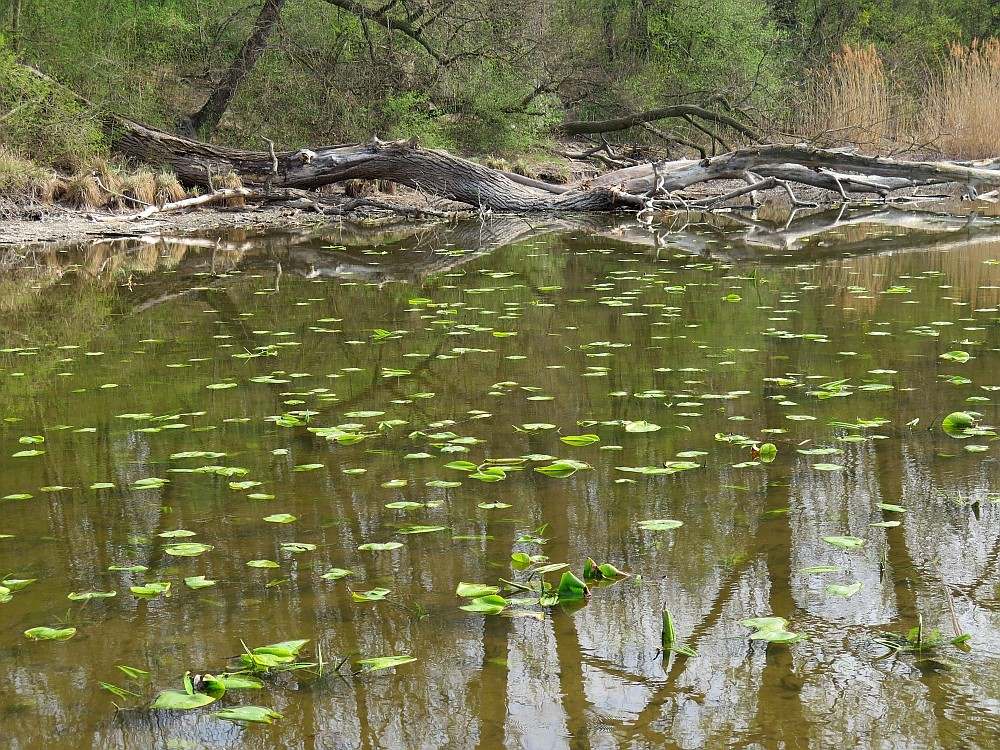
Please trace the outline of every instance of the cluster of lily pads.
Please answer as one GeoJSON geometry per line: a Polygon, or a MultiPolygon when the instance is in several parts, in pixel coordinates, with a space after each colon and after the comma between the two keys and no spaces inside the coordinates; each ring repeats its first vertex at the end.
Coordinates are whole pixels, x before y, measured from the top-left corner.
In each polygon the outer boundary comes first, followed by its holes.
{"type": "MultiPolygon", "coordinates": [[[[329,664],[324,663],[321,649],[317,648],[316,661],[300,661],[299,654],[309,640],[300,639],[280,642],[252,648],[243,644],[243,652],[224,670],[216,674],[191,674],[190,670],[183,675],[181,689],[166,689],[159,691],[149,703],[149,707],[154,710],[183,711],[201,708],[219,702],[228,692],[261,690],[267,681],[280,672],[307,672],[321,677],[329,664]]],[[[211,713],[214,717],[231,721],[269,724],[283,716],[270,708],[254,705],[243,704],[226,707],[211,713]]],[[[123,701],[129,702],[142,698],[142,694],[130,688],[141,689],[149,679],[149,672],[125,665],[118,665],[118,669],[129,679],[129,688],[112,683],[100,682],[100,687],[123,701]]],[[[394,668],[415,661],[415,657],[408,655],[393,655],[356,659],[356,668],[352,673],[356,675],[394,668]]],[[[332,668],[339,674],[347,660],[346,656],[332,668]]]]}

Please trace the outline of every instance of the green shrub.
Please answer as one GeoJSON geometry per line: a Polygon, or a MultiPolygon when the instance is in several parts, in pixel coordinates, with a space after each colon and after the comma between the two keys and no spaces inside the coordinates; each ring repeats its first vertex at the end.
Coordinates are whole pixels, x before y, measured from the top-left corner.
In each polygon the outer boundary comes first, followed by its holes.
{"type": "Polygon", "coordinates": [[[407,92],[387,97],[381,107],[381,115],[385,130],[385,136],[389,139],[407,139],[414,138],[424,147],[448,149],[453,146],[440,117],[436,117],[426,95],[415,92],[407,92]]]}
{"type": "Polygon", "coordinates": [[[0,140],[11,150],[38,163],[71,170],[105,152],[105,146],[99,118],[68,94],[56,86],[33,75],[15,61],[13,55],[0,38],[0,136],[0,140]]]}

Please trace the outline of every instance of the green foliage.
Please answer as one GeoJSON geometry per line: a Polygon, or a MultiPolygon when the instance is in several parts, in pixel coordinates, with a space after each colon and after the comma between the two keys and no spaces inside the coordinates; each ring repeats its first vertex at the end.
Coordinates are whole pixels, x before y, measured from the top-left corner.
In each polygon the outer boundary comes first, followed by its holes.
{"type": "Polygon", "coordinates": [[[44,80],[35,76],[16,63],[12,52],[0,36],[0,141],[9,149],[40,164],[50,164],[61,168],[72,169],[102,153],[104,149],[103,138],[98,118],[70,96],[44,80]]]}
{"type": "MultiPolygon", "coordinates": [[[[384,14],[417,32],[419,39],[371,18],[363,24],[358,16],[320,0],[289,0],[283,9],[280,28],[242,84],[213,138],[221,142],[259,149],[263,133],[284,147],[380,138],[414,138],[424,146],[508,157],[539,151],[564,116],[600,118],[681,101],[726,108],[719,96],[738,108],[776,116],[793,99],[804,69],[824,65],[844,43],[875,44],[890,69],[918,77],[949,43],[1000,33],[1000,10],[989,0],[830,0],[775,2],[764,0],[547,0],[490,5],[464,0],[419,9],[358,0],[372,14],[384,14]]],[[[129,4],[108,0],[34,0],[23,5],[18,41],[22,61],[38,66],[98,105],[171,130],[200,107],[250,35],[259,5],[239,0],[161,0],[129,4]]],[[[0,140],[14,152],[44,166],[77,168],[105,150],[98,117],[74,100],[15,67],[10,50],[0,42],[0,140]]],[[[672,123],[668,129],[704,142],[705,136],[686,123],[672,123]]]]}
{"type": "Polygon", "coordinates": [[[453,145],[441,119],[435,116],[432,106],[426,94],[410,91],[387,97],[381,108],[381,114],[386,135],[391,139],[416,139],[422,146],[432,148],[451,148],[453,145]]]}
{"type": "Polygon", "coordinates": [[[650,47],[648,62],[626,83],[636,96],[652,107],[666,95],[698,91],[744,96],[750,93],[762,95],[775,91],[781,80],[784,62],[779,56],[783,36],[772,19],[768,5],[761,0],[722,0],[708,4],[698,0],[658,0],[651,4],[646,26],[650,47]]]}

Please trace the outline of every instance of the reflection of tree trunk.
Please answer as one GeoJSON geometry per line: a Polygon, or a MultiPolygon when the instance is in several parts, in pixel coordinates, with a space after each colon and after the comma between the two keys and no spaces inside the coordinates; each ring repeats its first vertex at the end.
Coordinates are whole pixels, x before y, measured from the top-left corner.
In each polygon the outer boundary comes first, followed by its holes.
{"type": "MultiPolygon", "coordinates": [[[[801,679],[795,672],[792,648],[779,644],[772,645],[759,642],[751,648],[767,648],[766,663],[761,675],[755,724],[776,742],[792,748],[799,745],[795,733],[808,724],[802,714],[801,679]]],[[[769,583],[769,614],[789,618],[796,609],[791,586],[792,573],[791,566],[792,534],[789,513],[763,524],[771,524],[772,533],[766,538],[766,564],[769,583]]],[[[768,507],[780,507],[788,504],[787,487],[770,485],[768,495],[782,493],[783,503],[768,503],[768,507]]]]}
{"type": "Polygon", "coordinates": [[[257,61],[266,49],[268,42],[278,23],[285,0],[265,0],[250,37],[246,41],[220,82],[216,86],[203,106],[191,116],[190,123],[194,131],[207,138],[214,132],[244,79],[251,73],[257,61]]]}
{"type": "Polygon", "coordinates": [[[506,663],[500,665],[499,660],[506,662],[508,654],[508,636],[510,625],[510,619],[486,615],[483,632],[483,661],[478,679],[469,686],[475,685],[475,701],[478,711],[478,749],[487,750],[505,746],[506,724],[508,710],[507,699],[509,669],[506,663]]]}
{"type": "MultiPolygon", "coordinates": [[[[588,703],[585,693],[581,651],[575,618],[572,614],[556,609],[550,617],[556,649],[562,705],[568,731],[571,737],[571,746],[574,750],[590,747],[587,714],[588,703]]],[[[570,534],[568,509],[559,508],[550,515],[544,514],[549,522],[549,535],[553,541],[552,548],[549,552],[553,559],[569,559],[569,544],[570,534]]]]}
{"type": "MultiPolygon", "coordinates": [[[[944,585],[943,576],[918,569],[908,547],[903,525],[886,529],[886,570],[882,573],[891,577],[888,583],[894,591],[899,621],[889,629],[902,634],[915,625],[921,611],[921,604],[917,589],[917,585],[944,585]]],[[[963,722],[952,720],[946,708],[952,700],[948,682],[950,678],[940,675],[935,675],[922,680],[927,690],[927,701],[934,714],[938,736],[950,738],[955,747],[976,746],[975,728],[963,722]],[[964,730],[971,730],[965,742],[961,741],[965,734],[964,730]]],[[[881,502],[906,504],[900,502],[907,494],[905,485],[902,446],[898,444],[876,447],[876,472],[881,502]]],[[[901,520],[899,514],[883,512],[883,520],[901,520]]],[[[948,634],[950,625],[942,624],[941,633],[948,634]]],[[[934,626],[934,621],[924,621],[927,628],[934,626]]],[[[943,622],[951,622],[943,614],[943,622]]]]}
{"type": "Polygon", "coordinates": [[[552,617],[553,631],[559,668],[560,693],[568,730],[571,738],[571,747],[575,750],[590,747],[587,714],[588,703],[585,692],[581,650],[574,617],[570,614],[558,612],[552,617]]]}

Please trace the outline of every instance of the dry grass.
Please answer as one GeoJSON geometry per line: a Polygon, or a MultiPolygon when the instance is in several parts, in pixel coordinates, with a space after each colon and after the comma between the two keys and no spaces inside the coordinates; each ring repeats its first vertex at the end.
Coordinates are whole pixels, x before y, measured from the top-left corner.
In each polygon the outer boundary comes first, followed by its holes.
{"type": "MultiPolygon", "coordinates": [[[[237,173],[231,171],[215,181],[215,187],[218,189],[228,189],[243,188],[243,183],[240,177],[237,173]]],[[[241,196],[236,196],[225,200],[221,204],[230,207],[245,207],[246,203],[245,198],[241,196]]]]}
{"type": "Polygon", "coordinates": [[[162,171],[155,175],[155,202],[160,205],[181,200],[185,198],[185,191],[174,172],[162,171]]]}
{"type": "Polygon", "coordinates": [[[873,46],[859,47],[844,45],[827,66],[816,72],[809,81],[807,94],[792,116],[791,130],[815,139],[823,144],[850,143],[869,149],[877,149],[894,134],[893,109],[889,92],[890,87],[881,58],[873,46]]]}
{"type": "Polygon", "coordinates": [[[853,144],[865,150],[877,152],[907,144],[921,144],[939,149],[950,157],[979,158],[1000,155],[1000,39],[993,38],[975,42],[969,46],[953,45],[947,58],[941,66],[928,72],[925,86],[920,91],[905,90],[885,68],[875,48],[844,46],[824,68],[814,72],[808,81],[802,100],[796,104],[788,126],[789,130],[827,146],[853,144]]]}
{"type": "Polygon", "coordinates": [[[66,186],[63,197],[64,202],[77,209],[90,210],[107,205],[111,196],[100,189],[93,174],[87,172],[73,175],[66,179],[66,186]]]}
{"type": "Polygon", "coordinates": [[[940,148],[950,156],[973,158],[1000,155],[1000,39],[993,39],[975,42],[970,46],[953,45],[948,59],[938,74],[932,77],[928,89],[923,128],[926,140],[935,140],[940,148]]]}
{"type": "Polygon", "coordinates": [[[137,207],[153,205],[156,200],[157,187],[154,173],[147,169],[140,169],[123,176],[121,193],[128,199],[129,207],[133,209],[137,207]]]}
{"type": "Polygon", "coordinates": [[[0,195],[16,202],[36,200],[47,202],[54,196],[57,187],[55,175],[50,171],[45,169],[5,148],[0,145],[0,195]]]}
{"type": "MultiPolygon", "coordinates": [[[[79,171],[91,171],[96,177],[101,188],[106,192],[112,194],[119,193],[121,189],[120,169],[113,165],[104,158],[97,158],[92,160],[88,167],[84,167],[79,171]]],[[[114,202],[112,197],[111,202],[114,202]]]]}

